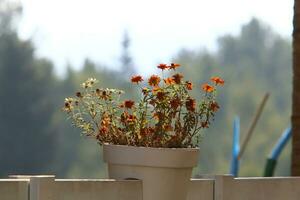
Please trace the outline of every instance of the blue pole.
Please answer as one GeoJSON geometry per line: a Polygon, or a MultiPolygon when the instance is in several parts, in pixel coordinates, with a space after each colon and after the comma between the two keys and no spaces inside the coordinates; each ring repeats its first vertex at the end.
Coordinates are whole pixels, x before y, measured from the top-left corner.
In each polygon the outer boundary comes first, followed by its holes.
{"type": "Polygon", "coordinates": [[[265,168],[264,176],[267,177],[273,176],[276,166],[278,157],[279,157],[282,151],[286,145],[290,138],[292,134],[291,127],[290,127],[285,130],[275,146],[272,151],[270,155],[268,156],[267,161],[265,168]]]}
{"type": "Polygon", "coordinates": [[[240,149],[240,143],[239,145],[240,139],[240,119],[237,115],[234,120],[233,127],[233,136],[232,153],[232,158],[230,172],[233,176],[238,176],[239,168],[239,163],[238,156],[240,149]]]}
{"type": "Polygon", "coordinates": [[[277,160],[280,154],[289,140],[291,136],[291,127],[290,127],[286,129],[278,141],[276,145],[273,149],[269,157],[270,158],[276,160],[277,160]]]}

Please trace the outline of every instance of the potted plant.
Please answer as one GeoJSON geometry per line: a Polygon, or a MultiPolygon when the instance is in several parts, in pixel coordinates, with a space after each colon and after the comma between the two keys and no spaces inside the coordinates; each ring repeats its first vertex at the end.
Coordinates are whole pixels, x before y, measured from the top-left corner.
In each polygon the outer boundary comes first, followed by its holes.
{"type": "Polygon", "coordinates": [[[131,77],[131,82],[137,86],[141,92],[140,100],[136,102],[132,100],[122,100],[123,91],[116,89],[103,89],[96,86],[97,80],[92,77],[82,84],[83,90],[77,93],[74,97],[66,98],[63,110],[67,113],[73,124],[80,129],[85,136],[94,138],[103,147],[104,161],[108,163],[109,177],[116,179],[127,179],[134,178],[143,180],[143,200],[153,199],[158,200],[185,200],[192,168],[197,165],[199,151],[198,144],[201,137],[200,130],[209,127],[219,106],[216,100],[216,87],[225,83],[220,77],[211,77],[211,84],[205,83],[198,89],[203,91],[202,98],[198,101],[189,94],[193,88],[193,82],[185,81],[183,75],[176,71],[180,64],[173,63],[169,65],[160,63],[157,67],[162,71],[162,76],[152,75],[146,80],[140,75],[131,77]],[[164,77],[167,70],[169,77],[164,77]]]}

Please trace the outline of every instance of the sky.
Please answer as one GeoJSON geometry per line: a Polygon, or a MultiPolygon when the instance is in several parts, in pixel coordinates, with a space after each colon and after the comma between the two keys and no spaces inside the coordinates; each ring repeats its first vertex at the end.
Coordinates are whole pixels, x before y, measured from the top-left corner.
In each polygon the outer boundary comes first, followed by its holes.
{"type": "Polygon", "coordinates": [[[23,39],[31,38],[36,48],[36,54],[40,57],[50,58],[55,64],[55,71],[63,76],[68,63],[76,69],[80,68],[85,58],[89,58],[99,64],[105,65],[116,69],[120,66],[119,59],[121,52],[121,43],[125,29],[131,39],[130,51],[139,72],[151,73],[157,64],[162,62],[167,63],[172,61],[172,59],[181,48],[198,49],[205,48],[212,51],[216,50],[216,39],[225,34],[238,34],[242,25],[250,21],[251,17],[256,17],[272,27],[271,28],[285,37],[291,37],[292,30],[293,0],[172,0],[72,0],[20,0],[23,6],[23,14],[19,26],[19,34],[23,39]]]}

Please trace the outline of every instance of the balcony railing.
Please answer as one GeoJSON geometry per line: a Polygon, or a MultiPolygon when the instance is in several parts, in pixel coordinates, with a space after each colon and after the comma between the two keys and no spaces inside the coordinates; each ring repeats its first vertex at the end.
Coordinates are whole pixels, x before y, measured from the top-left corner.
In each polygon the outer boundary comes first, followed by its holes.
{"type": "MultiPolygon", "coordinates": [[[[106,200],[142,200],[143,187],[142,186],[142,181],[138,180],[123,180],[101,179],[57,179],[53,176],[13,176],[8,179],[0,179],[0,200],[97,200],[101,199],[106,200]]],[[[191,179],[189,189],[187,200],[300,200],[300,177],[285,177],[263,178],[234,178],[231,176],[221,175],[203,179],[191,179]]]]}

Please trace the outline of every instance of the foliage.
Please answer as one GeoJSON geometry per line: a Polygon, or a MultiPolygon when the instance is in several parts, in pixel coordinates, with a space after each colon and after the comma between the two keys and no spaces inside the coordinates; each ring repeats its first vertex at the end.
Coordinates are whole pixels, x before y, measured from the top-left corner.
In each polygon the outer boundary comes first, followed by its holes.
{"type": "MultiPolygon", "coordinates": [[[[76,97],[72,97],[66,98],[63,110],[69,115],[74,125],[82,130],[83,134],[89,137],[95,138],[99,144],[105,143],[136,146],[177,148],[184,147],[194,147],[198,145],[200,136],[199,132],[201,129],[208,128],[219,106],[215,99],[216,95],[216,87],[225,83],[220,77],[212,77],[211,80],[215,85],[203,84],[202,88],[205,92],[201,101],[197,104],[195,99],[189,95],[189,91],[193,89],[192,82],[183,80],[183,74],[175,73],[170,77],[166,77],[162,82],[160,77],[156,75],[152,75],[148,80],[149,87],[139,87],[143,95],[137,104],[132,100],[126,100],[121,103],[120,98],[123,91],[115,89],[93,89],[97,79],[91,78],[81,84],[85,91],[76,93],[76,97]],[[195,143],[193,139],[197,139],[195,143]]],[[[171,65],[161,64],[157,67],[163,71],[167,69],[176,71],[180,64],[171,63],[171,65]]],[[[131,77],[132,82],[138,84],[144,80],[140,75],[131,77]]]]}

